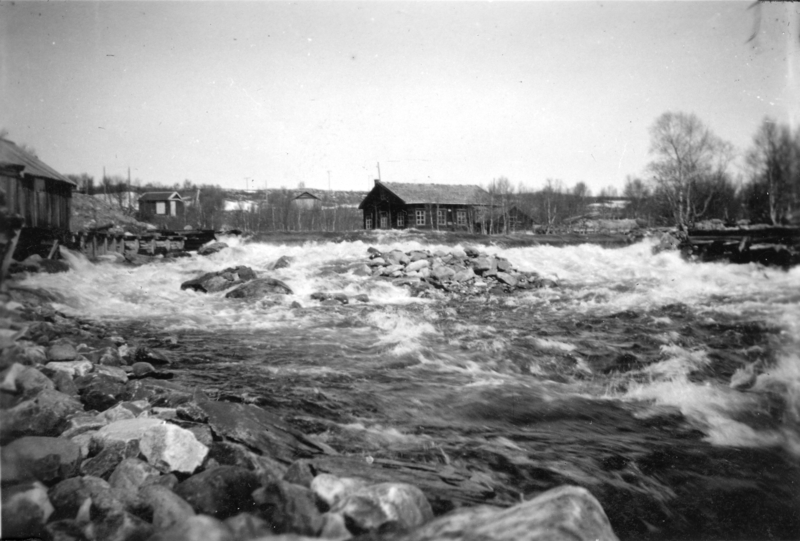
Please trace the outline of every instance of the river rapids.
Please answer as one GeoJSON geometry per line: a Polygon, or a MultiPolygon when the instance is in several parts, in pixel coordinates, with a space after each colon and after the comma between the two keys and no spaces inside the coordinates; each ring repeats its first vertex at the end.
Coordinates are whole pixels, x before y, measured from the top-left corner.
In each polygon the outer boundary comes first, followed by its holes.
{"type": "Polygon", "coordinates": [[[585,486],[601,501],[620,539],[749,539],[800,538],[800,267],[786,271],[758,266],[687,262],[673,251],[654,255],[647,241],[616,249],[592,245],[515,247],[483,246],[484,251],[504,257],[522,271],[533,271],[557,281],[558,287],[470,298],[443,294],[418,299],[408,289],[343,271],[349,263],[366,258],[369,245],[381,250],[452,250],[453,246],[398,233],[352,241],[273,244],[224,239],[231,247],[208,257],[182,258],[132,268],[111,260],[95,264],[69,253],[70,273],[30,276],[24,284],[56,291],[64,300],[55,307],[72,316],[104,322],[132,342],[167,350],[178,360],[172,367],[179,382],[196,385],[216,398],[249,402],[276,411],[291,423],[343,453],[466,467],[495,490],[494,504],[506,505],[563,483],[585,486]],[[179,289],[181,283],[200,274],[242,264],[288,283],[296,293],[279,302],[246,301],[179,289]],[[310,298],[317,290],[368,294],[368,303],[327,307],[310,298]],[[282,255],[295,258],[290,267],[268,272],[266,268],[282,255]]]}

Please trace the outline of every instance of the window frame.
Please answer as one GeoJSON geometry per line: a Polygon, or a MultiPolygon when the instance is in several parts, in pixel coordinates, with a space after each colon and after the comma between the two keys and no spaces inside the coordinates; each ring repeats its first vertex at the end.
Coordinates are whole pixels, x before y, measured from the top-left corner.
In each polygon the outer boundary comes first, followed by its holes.
{"type": "Polygon", "coordinates": [[[443,209],[439,208],[441,209],[437,209],[437,224],[440,225],[446,225],[447,223],[447,209],[443,209]]]}
{"type": "Polygon", "coordinates": [[[399,212],[396,217],[396,221],[397,227],[404,227],[405,225],[405,216],[403,212],[399,212]]]}
{"type": "Polygon", "coordinates": [[[419,226],[419,225],[423,225],[424,226],[426,222],[425,210],[423,209],[419,209],[415,210],[415,224],[419,226]]]}
{"type": "Polygon", "coordinates": [[[365,218],[365,229],[372,229],[372,218],[373,217],[369,216],[365,218]]]}
{"type": "Polygon", "coordinates": [[[156,201],[155,204],[155,214],[158,215],[167,215],[167,202],[165,201],[156,201]]]}
{"type": "Polygon", "coordinates": [[[456,224],[459,225],[467,225],[467,214],[466,210],[462,209],[460,209],[456,211],[456,224]]]}

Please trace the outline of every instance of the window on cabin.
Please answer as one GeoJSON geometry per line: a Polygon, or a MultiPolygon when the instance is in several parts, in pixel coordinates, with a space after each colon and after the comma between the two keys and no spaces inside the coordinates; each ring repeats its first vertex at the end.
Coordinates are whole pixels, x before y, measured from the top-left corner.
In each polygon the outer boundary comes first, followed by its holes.
{"type": "Polygon", "coordinates": [[[403,213],[399,213],[396,218],[397,227],[404,227],[405,218],[403,213]]]}
{"type": "Polygon", "coordinates": [[[467,223],[466,212],[465,210],[457,210],[456,213],[456,221],[457,225],[466,225],[467,223]]]}
{"type": "Polygon", "coordinates": [[[379,217],[380,221],[380,228],[384,229],[388,229],[389,227],[389,220],[388,213],[386,212],[381,212],[379,217]]]}
{"type": "Polygon", "coordinates": [[[423,210],[417,210],[415,211],[416,221],[416,225],[425,225],[425,211],[423,210]]]}
{"type": "Polygon", "coordinates": [[[155,205],[155,211],[157,215],[165,215],[166,213],[166,202],[161,201],[157,201],[155,205]]]}
{"type": "Polygon", "coordinates": [[[441,209],[437,210],[437,220],[438,224],[442,225],[446,225],[446,210],[444,209],[441,209]]]}
{"type": "Polygon", "coordinates": [[[365,220],[365,229],[372,229],[372,217],[367,217],[365,220]]]}

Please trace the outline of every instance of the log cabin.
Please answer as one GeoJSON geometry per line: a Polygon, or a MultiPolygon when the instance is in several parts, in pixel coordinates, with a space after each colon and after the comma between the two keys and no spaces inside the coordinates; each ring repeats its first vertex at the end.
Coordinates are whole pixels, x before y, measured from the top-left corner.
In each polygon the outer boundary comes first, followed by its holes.
{"type": "Polygon", "coordinates": [[[476,224],[489,205],[489,194],[482,188],[476,185],[451,185],[384,182],[375,179],[375,185],[360,204],[358,208],[363,211],[363,228],[368,229],[406,229],[406,228],[474,231],[476,224]]]}

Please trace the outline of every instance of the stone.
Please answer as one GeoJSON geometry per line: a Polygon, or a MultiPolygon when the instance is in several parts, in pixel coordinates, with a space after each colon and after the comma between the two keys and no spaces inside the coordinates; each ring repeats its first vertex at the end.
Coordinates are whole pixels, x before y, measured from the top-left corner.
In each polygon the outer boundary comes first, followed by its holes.
{"type": "Polygon", "coordinates": [[[106,420],[99,418],[95,415],[83,414],[79,414],[70,417],[66,429],[61,433],[61,437],[67,438],[71,438],[91,431],[95,431],[109,423],[106,420]]]}
{"type": "Polygon", "coordinates": [[[517,278],[505,272],[497,272],[496,276],[497,280],[503,283],[512,287],[517,286],[518,282],[517,278]]]}
{"type": "Polygon", "coordinates": [[[108,480],[111,487],[127,492],[132,493],[138,492],[143,485],[150,480],[156,479],[162,475],[160,471],[151,465],[137,458],[136,457],[123,459],[112,472],[108,480]]]}
{"type": "Polygon", "coordinates": [[[188,402],[181,405],[176,408],[176,412],[178,419],[200,423],[206,423],[209,415],[193,401],[192,402],[188,402]]]}
{"type": "Polygon", "coordinates": [[[82,462],[80,469],[81,474],[105,479],[109,477],[118,466],[123,461],[127,458],[135,457],[139,455],[138,441],[129,443],[113,442],[104,446],[98,453],[82,462]]]}
{"type": "Polygon", "coordinates": [[[617,541],[606,515],[598,501],[585,489],[573,486],[561,486],[545,492],[530,500],[506,509],[497,509],[486,506],[458,510],[433,520],[398,539],[405,541],[431,541],[443,539],[479,539],[489,541],[514,541],[518,540],[543,541],[617,541]]]}
{"type": "Polygon", "coordinates": [[[257,275],[251,268],[244,266],[230,267],[218,272],[207,273],[197,278],[182,283],[180,287],[183,291],[187,289],[204,293],[212,293],[221,291],[247,282],[256,279],[257,275]]]}
{"type": "Polygon", "coordinates": [[[155,372],[156,371],[155,367],[151,364],[147,362],[137,362],[132,365],[132,372],[135,377],[144,377],[155,372]]]}
{"type": "Polygon", "coordinates": [[[99,375],[106,376],[121,382],[124,383],[128,381],[128,376],[126,371],[122,368],[117,366],[107,365],[100,365],[95,367],[95,373],[99,375]]]}
{"type": "Polygon", "coordinates": [[[355,265],[350,266],[348,269],[353,275],[358,276],[371,276],[371,271],[369,266],[363,263],[360,263],[355,265]]]}
{"type": "Polygon", "coordinates": [[[366,487],[368,483],[366,480],[358,478],[338,477],[334,475],[324,473],[315,476],[311,482],[310,487],[321,506],[322,510],[327,510],[333,507],[346,497],[362,488],[366,487]]]}
{"type": "Polygon", "coordinates": [[[90,508],[96,517],[107,514],[120,512],[131,508],[130,503],[134,501],[133,495],[129,495],[119,490],[113,488],[105,480],[92,476],[82,476],[69,478],[57,484],[49,490],[48,496],[55,510],[52,518],[55,520],[76,518],[88,499],[90,508]]]}
{"type": "Polygon", "coordinates": [[[441,281],[449,280],[453,278],[456,273],[452,268],[445,266],[440,266],[432,269],[431,276],[441,281]]]}
{"type": "Polygon", "coordinates": [[[53,374],[49,376],[55,387],[58,391],[73,397],[78,398],[79,394],[77,387],[74,382],[72,377],[65,371],[56,370],[53,374]]]}
{"type": "Polygon", "coordinates": [[[78,352],[73,344],[66,342],[54,344],[48,348],[46,353],[48,361],[53,362],[62,362],[75,360],[78,356],[78,352]]]}
{"type": "Polygon", "coordinates": [[[255,491],[253,497],[257,501],[263,517],[276,534],[291,533],[310,536],[316,536],[322,528],[322,517],[316,505],[314,492],[307,488],[281,481],[274,481],[255,491]]]}
{"type": "Polygon", "coordinates": [[[457,282],[461,283],[465,283],[474,280],[476,276],[471,267],[466,269],[456,272],[452,279],[457,282]]]}
{"type": "Polygon", "coordinates": [[[370,301],[369,297],[368,295],[364,293],[360,293],[353,296],[352,300],[363,303],[369,303],[370,301]]]}
{"type": "Polygon", "coordinates": [[[49,484],[56,482],[76,474],[78,470],[81,458],[80,447],[68,439],[56,437],[27,436],[15,440],[0,450],[2,479],[4,484],[33,479],[49,484]]]}
{"type": "Polygon", "coordinates": [[[182,522],[178,523],[167,529],[159,532],[152,536],[148,541],[234,541],[235,539],[229,527],[221,521],[212,517],[203,515],[198,515],[189,518],[182,522]]]}
{"type": "Polygon", "coordinates": [[[433,518],[433,512],[427,499],[419,488],[405,483],[382,483],[362,488],[343,498],[331,509],[330,514],[338,513],[342,515],[349,530],[354,533],[377,531],[390,525],[393,529],[408,530],[420,526],[433,518]]]}
{"type": "Polygon", "coordinates": [[[29,539],[33,537],[37,537],[44,531],[44,527],[54,510],[48,497],[47,488],[41,483],[37,481],[9,487],[4,486],[2,492],[1,519],[3,539],[29,539]]]}
{"type": "Polygon", "coordinates": [[[405,265],[410,262],[410,258],[403,252],[399,250],[393,250],[384,256],[386,260],[390,263],[394,265],[405,265]]]}
{"type": "Polygon", "coordinates": [[[152,484],[144,486],[139,489],[139,496],[150,505],[153,511],[153,526],[158,530],[165,530],[177,524],[179,524],[196,515],[190,504],[176,494],[168,487],[156,484],[152,484]]]}
{"type": "Polygon", "coordinates": [[[376,257],[371,259],[366,263],[371,267],[375,267],[384,266],[387,264],[386,260],[382,257],[376,257]]]}
{"type": "Polygon", "coordinates": [[[151,428],[144,433],[139,442],[139,449],[149,463],[165,473],[176,472],[191,474],[200,466],[208,453],[208,448],[197,440],[193,433],[176,425],[168,423],[151,428]]]}
{"type": "Polygon", "coordinates": [[[48,273],[59,273],[68,272],[70,268],[68,263],[62,260],[48,259],[42,259],[38,263],[42,271],[48,273]]]}
{"type": "Polygon", "coordinates": [[[201,247],[197,251],[198,255],[210,255],[218,252],[224,249],[229,247],[227,243],[221,242],[212,242],[201,247]]]}
{"type": "Polygon", "coordinates": [[[320,453],[324,451],[311,440],[278,417],[257,406],[226,402],[204,401],[197,404],[208,414],[208,424],[216,434],[248,446],[276,460],[290,463],[296,459],[320,453]]]}
{"type": "Polygon", "coordinates": [[[253,472],[242,468],[230,466],[218,466],[206,470],[190,477],[176,486],[174,492],[188,502],[197,513],[210,515],[222,520],[240,512],[251,511],[255,509],[255,502],[251,494],[259,487],[258,476],[253,472]]]}
{"type": "Polygon", "coordinates": [[[153,526],[140,518],[126,511],[119,511],[121,512],[110,513],[104,516],[100,520],[92,522],[86,529],[87,537],[94,539],[106,541],[144,541],[150,538],[154,532],[153,526]]]}
{"type": "Polygon", "coordinates": [[[103,427],[93,434],[92,441],[94,448],[101,450],[110,445],[121,445],[126,448],[132,448],[139,449],[139,443],[141,439],[149,430],[167,424],[162,420],[143,417],[141,418],[121,420],[113,422],[103,427]]]}
{"type": "Polygon", "coordinates": [[[472,260],[472,265],[474,272],[480,275],[484,274],[495,269],[494,260],[487,257],[477,257],[472,260]]]}
{"type": "Polygon", "coordinates": [[[25,366],[15,362],[11,367],[4,372],[3,390],[16,393],[21,393],[26,397],[32,396],[45,389],[54,390],[55,385],[45,374],[33,367],[25,366]]]}
{"type": "Polygon", "coordinates": [[[419,259],[413,260],[405,267],[405,272],[413,272],[418,271],[424,268],[428,268],[430,264],[427,259],[419,259]]]}
{"type": "Polygon", "coordinates": [[[83,411],[82,405],[75,398],[55,390],[45,389],[37,394],[33,399],[26,400],[3,412],[0,422],[0,445],[4,445],[11,440],[24,436],[58,436],[66,428],[69,415],[83,411]]]}
{"type": "Polygon", "coordinates": [[[113,406],[124,398],[126,390],[126,383],[117,377],[106,374],[98,373],[92,373],[88,375],[80,378],[76,378],[75,383],[80,395],[81,400],[87,408],[99,411],[103,411],[113,406]]]}
{"type": "Polygon", "coordinates": [[[249,282],[236,288],[225,295],[225,298],[241,298],[258,299],[268,295],[293,295],[293,292],[290,287],[283,282],[273,278],[261,278],[249,282]]]}
{"type": "Polygon", "coordinates": [[[426,252],[418,250],[414,250],[409,253],[409,259],[411,263],[422,260],[426,260],[430,255],[426,252]]]}
{"type": "Polygon", "coordinates": [[[51,541],[86,541],[84,530],[85,523],[72,519],[61,520],[48,522],[45,527],[46,534],[51,541]]]}
{"type": "Polygon", "coordinates": [[[284,268],[288,268],[294,262],[295,258],[290,256],[282,256],[267,266],[267,270],[278,270],[284,268]]]}
{"type": "Polygon", "coordinates": [[[262,537],[272,536],[274,532],[267,521],[250,513],[241,513],[232,517],[228,518],[224,521],[225,525],[230,529],[234,538],[238,541],[246,541],[255,540],[262,537]]]}
{"type": "Polygon", "coordinates": [[[287,482],[309,488],[316,475],[313,468],[309,462],[304,459],[299,459],[301,460],[294,461],[285,472],[282,479],[287,482]]]}

